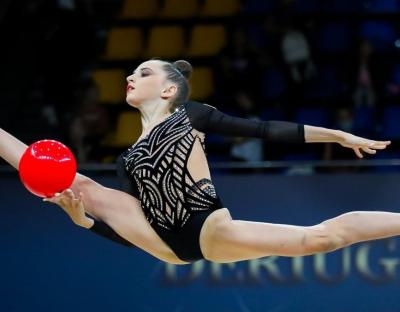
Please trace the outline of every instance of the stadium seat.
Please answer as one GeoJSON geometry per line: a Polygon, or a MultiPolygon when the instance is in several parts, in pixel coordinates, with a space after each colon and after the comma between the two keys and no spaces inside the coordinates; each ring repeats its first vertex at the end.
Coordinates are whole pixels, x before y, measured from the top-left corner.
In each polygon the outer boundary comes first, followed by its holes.
{"type": "Polygon", "coordinates": [[[197,14],[199,5],[197,0],[165,0],[164,4],[159,14],[159,17],[168,18],[188,18],[192,17],[197,14]]]}
{"type": "Polygon", "coordinates": [[[240,8],[240,4],[239,0],[205,0],[205,2],[202,8],[201,7],[200,15],[203,16],[215,17],[228,16],[232,16],[236,14],[238,12],[240,8]]]}
{"type": "Polygon", "coordinates": [[[278,0],[267,0],[269,1],[263,0],[247,0],[245,1],[244,1],[241,7],[241,11],[246,14],[256,14],[269,12],[275,8],[279,2],[278,0]]]}
{"type": "Polygon", "coordinates": [[[399,63],[392,65],[392,70],[390,82],[395,84],[400,85],[400,63],[399,63]]]}
{"type": "Polygon", "coordinates": [[[119,69],[103,69],[94,71],[93,76],[92,76],[95,82],[99,87],[100,91],[100,101],[104,103],[118,104],[125,101],[126,91],[126,75],[124,71],[119,69]]]}
{"type": "Polygon", "coordinates": [[[295,116],[295,120],[297,123],[314,126],[320,126],[325,127],[329,126],[329,117],[328,112],[326,109],[322,108],[301,108],[299,109],[298,109],[295,116]]]}
{"type": "Polygon", "coordinates": [[[119,18],[122,19],[143,19],[150,18],[155,16],[158,10],[158,0],[124,0],[123,6],[119,18]]]}
{"type": "Polygon", "coordinates": [[[148,45],[145,54],[149,57],[161,57],[172,58],[177,57],[182,55],[184,50],[184,32],[182,26],[154,26],[150,31],[148,45]]]}
{"type": "Polygon", "coordinates": [[[109,32],[107,42],[104,58],[110,60],[125,60],[138,58],[142,54],[143,44],[143,37],[142,32],[140,28],[129,28],[126,27],[122,28],[114,28],[109,32]]]}
{"type": "Polygon", "coordinates": [[[317,12],[320,10],[321,4],[322,1],[316,0],[297,0],[295,1],[289,2],[289,8],[291,11],[305,13],[310,13],[317,12]]]}
{"type": "Polygon", "coordinates": [[[318,74],[316,78],[312,80],[311,84],[307,89],[305,93],[305,99],[319,99],[339,96],[343,94],[344,88],[341,82],[342,80],[340,77],[341,74],[338,67],[332,63],[328,63],[324,64],[318,64],[318,74]]]}
{"type": "Polygon", "coordinates": [[[366,9],[371,12],[384,13],[394,13],[399,11],[399,5],[398,0],[370,0],[369,2],[368,0],[368,5],[366,9]]]}
{"type": "Polygon", "coordinates": [[[353,123],[354,123],[353,127],[355,132],[359,135],[367,135],[372,134],[374,130],[372,126],[373,125],[375,124],[374,118],[375,114],[375,109],[370,107],[355,107],[357,108],[353,108],[353,123]]]}
{"type": "Polygon", "coordinates": [[[329,52],[333,53],[338,52],[344,52],[348,51],[351,47],[352,38],[349,25],[345,22],[330,22],[332,23],[323,24],[320,29],[317,40],[319,50],[322,52],[329,52]]]}
{"type": "Polygon", "coordinates": [[[198,25],[194,26],[191,32],[189,47],[186,54],[190,57],[210,56],[218,54],[225,45],[226,41],[226,37],[225,28],[221,25],[198,25]]]}
{"type": "Polygon", "coordinates": [[[385,21],[367,21],[360,24],[360,36],[364,39],[369,40],[377,51],[384,51],[391,50],[395,48],[394,44],[397,39],[397,35],[394,28],[393,24],[385,21]]]}
{"type": "Polygon", "coordinates": [[[321,5],[323,6],[324,11],[328,12],[337,12],[344,13],[357,12],[364,11],[365,9],[365,4],[366,0],[353,0],[349,1],[337,0],[324,0],[326,1],[321,1],[321,5]]]}
{"type": "Polygon", "coordinates": [[[213,92],[213,73],[211,69],[207,67],[195,67],[192,75],[190,79],[191,90],[191,94],[190,98],[194,100],[201,100],[205,99],[210,96],[213,92]]]}
{"type": "Polygon", "coordinates": [[[140,111],[126,111],[121,113],[118,117],[117,125],[115,133],[110,137],[103,144],[110,147],[127,147],[133,145],[137,140],[142,133],[141,116],[140,111]]]}
{"type": "Polygon", "coordinates": [[[286,88],[285,78],[282,70],[278,67],[273,67],[266,70],[264,74],[263,81],[262,79],[263,98],[267,100],[276,100],[282,95],[286,88]]]}
{"type": "Polygon", "coordinates": [[[389,105],[385,107],[384,106],[382,125],[382,137],[386,139],[394,139],[399,140],[400,138],[400,106],[396,105],[389,105]]]}
{"type": "Polygon", "coordinates": [[[284,113],[280,108],[276,108],[272,107],[270,108],[266,108],[262,109],[260,113],[260,117],[261,119],[266,121],[269,120],[285,120],[286,118],[284,113]]]}

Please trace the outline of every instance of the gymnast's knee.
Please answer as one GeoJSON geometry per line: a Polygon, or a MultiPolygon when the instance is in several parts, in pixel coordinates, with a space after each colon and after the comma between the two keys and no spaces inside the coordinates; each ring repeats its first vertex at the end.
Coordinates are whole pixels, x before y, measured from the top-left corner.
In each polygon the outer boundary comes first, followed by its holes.
{"type": "Polygon", "coordinates": [[[219,262],[221,253],[223,253],[223,249],[228,243],[232,243],[234,238],[234,234],[232,231],[232,221],[228,220],[223,220],[221,219],[214,223],[207,232],[204,236],[204,238],[201,242],[203,246],[202,250],[204,258],[209,261],[215,262],[219,262]]]}
{"type": "Polygon", "coordinates": [[[307,254],[320,253],[325,253],[334,251],[347,245],[348,244],[345,233],[323,222],[317,225],[309,227],[304,236],[303,243],[304,249],[307,254]]]}

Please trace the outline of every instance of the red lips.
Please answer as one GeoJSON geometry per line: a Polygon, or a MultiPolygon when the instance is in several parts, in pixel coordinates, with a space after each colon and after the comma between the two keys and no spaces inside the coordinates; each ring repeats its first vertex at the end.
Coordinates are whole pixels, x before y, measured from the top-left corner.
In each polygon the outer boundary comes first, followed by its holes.
{"type": "Polygon", "coordinates": [[[126,91],[128,92],[134,89],[135,88],[131,85],[127,85],[127,87],[126,91]]]}

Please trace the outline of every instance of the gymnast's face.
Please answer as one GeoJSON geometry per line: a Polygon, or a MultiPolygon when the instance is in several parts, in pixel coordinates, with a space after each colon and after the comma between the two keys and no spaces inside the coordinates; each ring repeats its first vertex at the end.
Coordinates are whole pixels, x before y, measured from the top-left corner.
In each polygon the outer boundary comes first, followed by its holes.
{"type": "Polygon", "coordinates": [[[170,99],[174,94],[176,87],[171,82],[166,79],[166,73],[163,68],[163,62],[158,60],[151,60],[143,63],[138,66],[131,75],[127,77],[127,90],[126,99],[127,103],[134,107],[139,107],[145,102],[163,99],[166,100],[170,99]]]}

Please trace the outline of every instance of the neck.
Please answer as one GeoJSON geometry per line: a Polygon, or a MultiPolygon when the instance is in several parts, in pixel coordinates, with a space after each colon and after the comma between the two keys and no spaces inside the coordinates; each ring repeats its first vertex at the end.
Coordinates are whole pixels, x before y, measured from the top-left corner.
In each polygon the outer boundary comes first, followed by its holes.
{"type": "Polygon", "coordinates": [[[150,127],[150,128],[167,117],[171,114],[169,110],[171,105],[165,101],[149,101],[147,102],[142,102],[138,108],[141,113],[142,127],[142,134],[150,127]]]}

